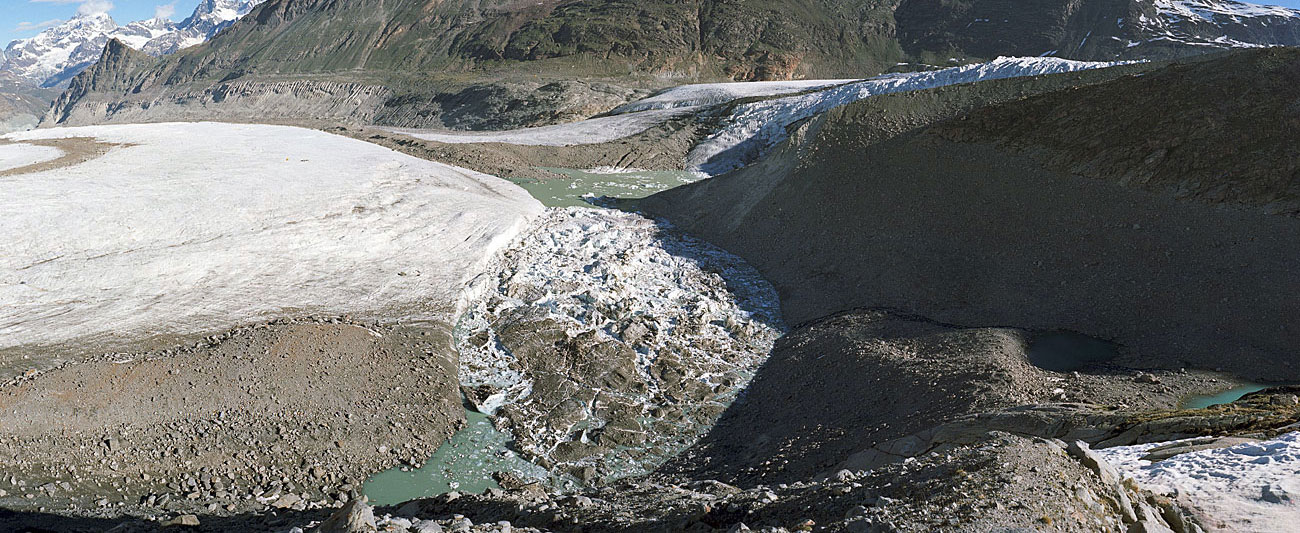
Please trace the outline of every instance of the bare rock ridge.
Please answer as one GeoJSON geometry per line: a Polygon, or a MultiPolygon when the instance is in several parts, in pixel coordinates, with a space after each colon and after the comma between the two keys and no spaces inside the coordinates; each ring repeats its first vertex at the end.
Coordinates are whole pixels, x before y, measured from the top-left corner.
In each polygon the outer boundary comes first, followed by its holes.
{"type": "MultiPolygon", "coordinates": [[[[837,109],[813,121],[764,162],[715,178],[661,193],[634,204],[747,259],[777,287],[788,322],[795,324],[859,306],[886,306],[956,324],[1044,329],[1064,328],[1111,340],[1125,347],[1119,358],[1150,366],[1222,368],[1251,379],[1300,380],[1300,367],[1292,356],[1298,333],[1285,318],[1300,312],[1290,294],[1300,288],[1300,274],[1291,266],[1300,220],[1290,214],[1295,192],[1286,170],[1249,171],[1270,164],[1270,151],[1294,144],[1289,107],[1295,85],[1285,82],[1300,65],[1300,52],[1288,48],[1241,52],[1207,61],[1015,101],[932,124],[925,120],[883,136],[875,128],[950,105],[945,89],[879,97],[837,109]],[[1143,135],[1148,114],[1203,129],[1188,135],[1143,135]],[[1279,118],[1268,149],[1252,143],[1259,128],[1232,117],[1258,113],[1279,118]],[[1182,159],[1158,155],[1183,150],[1204,169],[1239,169],[1231,178],[1179,172],[1182,159]],[[1222,73],[1203,86],[1204,73],[1217,69],[1222,73]],[[1046,108],[1068,97],[1069,108],[1046,108]],[[1259,92],[1233,95],[1243,87],[1257,87],[1259,92]]],[[[1012,80],[979,84],[987,88],[1028,83],[1012,80]]]]}

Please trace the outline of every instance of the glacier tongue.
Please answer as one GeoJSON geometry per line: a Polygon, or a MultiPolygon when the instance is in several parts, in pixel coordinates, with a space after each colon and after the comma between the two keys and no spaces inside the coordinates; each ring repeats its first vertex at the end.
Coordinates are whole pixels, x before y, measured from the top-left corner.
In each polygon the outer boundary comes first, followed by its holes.
{"type": "Polygon", "coordinates": [[[1129,62],[1082,62],[1051,57],[1017,58],[1002,57],[988,63],[974,64],[933,71],[886,75],[817,92],[740,105],[725,119],[722,128],[697,145],[688,156],[688,168],[711,174],[718,174],[739,168],[761,157],[765,152],[785,138],[787,127],[796,122],[834,108],[873,96],[988,80],[1060,73],[1114,66],[1129,62]]]}
{"type": "Polygon", "coordinates": [[[0,312],[0,348],[67,343],[86,337],[134,341],[152,334],[201,333],[286,312],[354,313],[360,316],[450,318],[466,284],[542,207],[521,189],[498,178],[405,155],[372,144],[315,131],[290,127],[200,123],[108,126],[38,130],[5,136],[11,140],[87,137],[120,145],[101,157],[67,167],[5,177],[0,196],[0,312]]]}

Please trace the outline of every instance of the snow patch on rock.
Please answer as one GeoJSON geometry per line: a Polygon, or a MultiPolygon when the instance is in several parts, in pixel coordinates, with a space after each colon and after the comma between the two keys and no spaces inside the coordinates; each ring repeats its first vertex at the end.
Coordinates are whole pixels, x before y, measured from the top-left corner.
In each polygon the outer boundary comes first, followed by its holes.
{"type": "Polygon", "coordinates": [[[1199,511],[1202,523],[1214,531],[1291,532],[1300,522],[1300,431],[1283,435],[1271,440],[1241,444],[1231,447],[1185,453],[1155,463],[1141,459],[1150,449],[1170,443],[1153,443],[1096,450],[1118,469],[1122,476],[1132,478],[1148,490],[1173,497],[1192,506],[1199,511]]]}

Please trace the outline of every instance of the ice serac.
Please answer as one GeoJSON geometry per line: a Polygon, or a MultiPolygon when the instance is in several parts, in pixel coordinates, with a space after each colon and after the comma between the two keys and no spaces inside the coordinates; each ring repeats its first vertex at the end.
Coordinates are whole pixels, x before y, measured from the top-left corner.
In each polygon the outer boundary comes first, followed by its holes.
{"type": "MultiPolygon", "coordinates": [[[[9,135],[7,140],[87,138],[117,146],[100,157],[69,166],[6,176],[0,199],[0,307],[0,348],[28,345],[56,345],[82,337],[100,339],[97,349],[150,335],[203,332],[286,312],[354,313],[359,316],[444,318],[454,312],[471,277],[542,208],[524,190],[498,178],[411,157],[371,144],[311,130],[275,126],[175,123],[40,130],[9,135]]],[[[28,149],[23,158],[39,157],[28,149]]]]}

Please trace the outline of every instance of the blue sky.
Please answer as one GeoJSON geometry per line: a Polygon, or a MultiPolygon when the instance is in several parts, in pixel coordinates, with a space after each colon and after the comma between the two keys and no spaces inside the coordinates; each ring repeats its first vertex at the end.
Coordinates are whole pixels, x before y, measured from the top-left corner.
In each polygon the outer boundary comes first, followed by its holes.
{"type": "Polygon", "coordinates": [[[73,16],[80,10],[95,11],[107,10],[119,24],[153,17],[159,8],[163,14],[173,13],[170,18],[178,20],[189,16],[200,0],[0,0],[0,48],[6,47],[11,40],[33,36],[46,27],[56,24],[73,16]]]}

